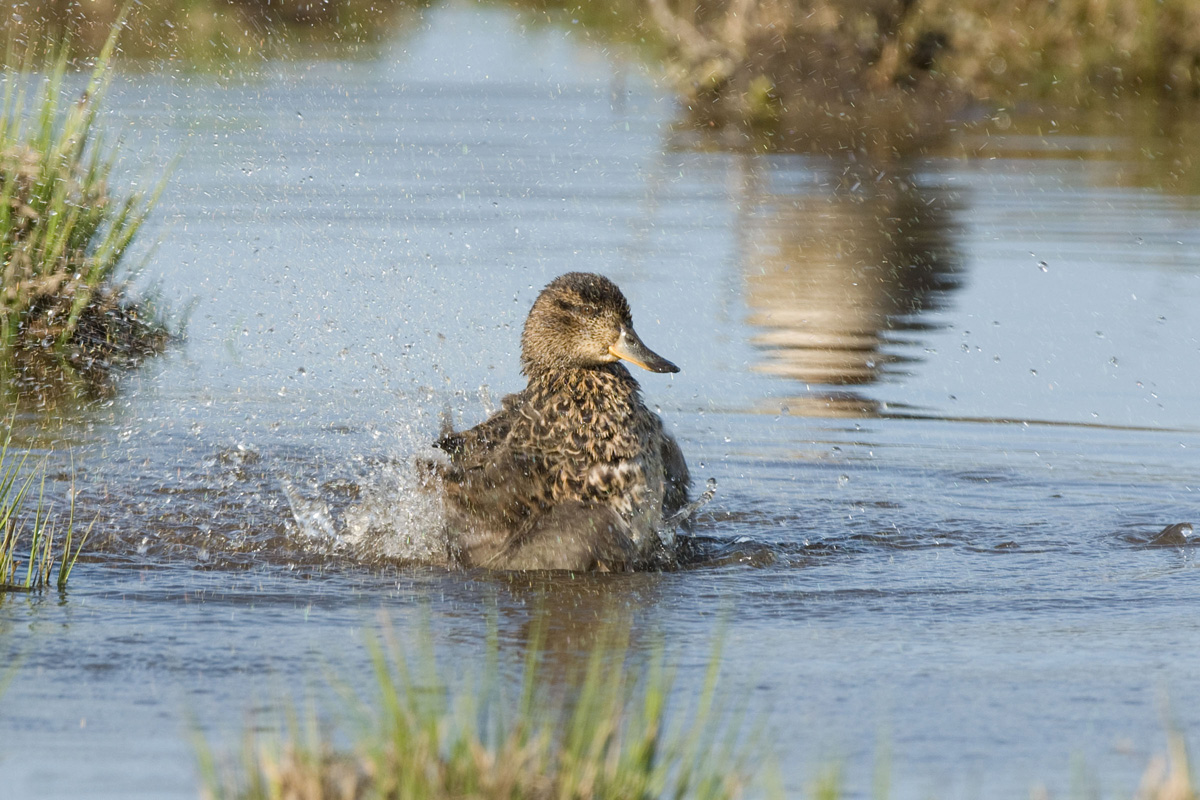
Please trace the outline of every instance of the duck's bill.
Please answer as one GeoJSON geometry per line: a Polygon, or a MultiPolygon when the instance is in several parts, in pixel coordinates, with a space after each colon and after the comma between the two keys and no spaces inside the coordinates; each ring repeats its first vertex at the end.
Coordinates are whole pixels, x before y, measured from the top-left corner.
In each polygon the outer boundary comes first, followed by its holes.
{"type": "Polygon", "coordinates": [[[609,352],[617,358],[628,361],[646,370],[658,373],[676,373],[681,371],[676,365],[655,353],[645,346],[633,331],[629,329],[623,329],[617,342],[609,348],[609,352]]]}

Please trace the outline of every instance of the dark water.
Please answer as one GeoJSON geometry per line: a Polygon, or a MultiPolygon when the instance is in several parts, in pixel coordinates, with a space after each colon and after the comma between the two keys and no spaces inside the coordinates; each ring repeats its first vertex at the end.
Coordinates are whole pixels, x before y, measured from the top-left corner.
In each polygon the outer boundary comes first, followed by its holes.
{"type": "Polygon", "coordinates": [[[72,473],[85,516],[98,515],[93,552],[72,578],[69,594],[0,599],[0,653],[18,668],[0,704],[0,792],[43,797],[195,797],[197,790],[190,726],[233,748],[245,727],[273,727],[280,697],[319,693],[329,671],[368,692],[366,640],[386,619],[404,631],[430,626],[451,674],[477,668],[492,618],[506,659],[516,664],[535,618],[548,619],[552,659],[577,660],[606,622],[630,627],[635,649],[662,640],[679,664],[679,691],[698,693],[716,631],[724,627],[723,672],[729,697],[762,711],[785,787],[807,792],[819,768],[841,760],[850,794],[869,795],[876,764],[887,763],[892,797],[1017,797],[1044,783],[1056,795],[1093,783],[1109,795],[1130,795],[1170,721],[1200,736],[1200,701],[1192,674],[1200,644],[1200,572],[1187,539],[1154,540],[1167,523],[1200,520],[1200,321],[1200,204],[1189,183],[1188,152],[1128,110],[1130,123],[1076,128],[1053,118],[1007,120],[948,142],[940,154],[890,162],[694,151],[673,129],[673,99],[617,54],[503,11],[453,5],[432,10],[375,60],[269,64],[251,78],[142,75],[119,86],[112,116],[126,139],[127,179],[150,179],[175,152],[184,153],[147,238],[159,240],[145,270],[169,298],[197,298],[186,345],[126,378],[114,400],[20,417],[22,442],[52,452],[56,496],[65,498],[72,473]],[[466,425],[519,385],[519,328],[538,288],[567,269],[605,272],[627,292],[642,338],[684,369],[678,376],[639,376],[699,476],[719,482],[696,532],[709,561],[679,573],[554,578],[470,575],[402,563],[427,554],[435,510],[413,490],[407,466],[434,436],[445,408],[466,425]]]}

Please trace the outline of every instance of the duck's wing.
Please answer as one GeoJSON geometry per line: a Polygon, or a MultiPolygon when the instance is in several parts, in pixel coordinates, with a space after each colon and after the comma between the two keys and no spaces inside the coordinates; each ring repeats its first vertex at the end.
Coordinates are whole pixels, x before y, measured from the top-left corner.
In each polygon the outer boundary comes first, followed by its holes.
{"type": "Polygon", "coordinates": [[[528,414],[532,411],[524,404],[523,392],[505,397],[501,410],[470,430],[445,434],[434,444],[449,455],[448,462],[438,466],[450,526],[457,532],[463,559],[468,564],[484,565],[525,533],[536,517],[550,505],[553,480],[551,465],[557,455],[529,436],[528,414]]]}
{"type": "Polygon", "coordinates": [[[504,396],[501,409],[483,422],[465,431],[444,430],[441,436],[434,442],[434,446],[446,452],[454,463],[467,467],[486,462],[490,453],[507,440],[522,403],[524,392],[504,396]]]}
{"type": "MultiPolygon", "coordinates": [[[[669,434],[664,431],[661,446],[661,454],[664,467],[665,481],[665,489],[663,503],[663,517],[670,517],[689,503],[690,474],[682,452],[676,440],[669,434]]],[[[685,522],[685,528],[689,523],[685,522]]]]}

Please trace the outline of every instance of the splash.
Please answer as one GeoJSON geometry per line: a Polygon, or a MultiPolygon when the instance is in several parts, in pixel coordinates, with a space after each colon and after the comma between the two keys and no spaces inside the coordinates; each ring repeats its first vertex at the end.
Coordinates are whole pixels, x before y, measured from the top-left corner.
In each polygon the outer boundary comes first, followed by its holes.
{"type": "Polygon", "coordinates": [[[380,560],[412,562],[428,564],[445,564],[449,562],[449,546],[445,535],[441,504],[435,491],[413,460],[401,462],[386,462],[377,466],[365,481],[360,501],[346,510],[340,535],[343,541],[360,559],[372,561],[380,560]]]}
{"type": "Polygon", "coordinates": [[[302,488],[293,476],[277,475],[278,482],[290,508],[294,534],[307,552],[350,559],[365,563],[395,563],[446,564],[449,560],[441,506],[436,492],[415,458],[378,458],[365,468],[357,467],[359,474],[350,480],[319,482],[313,481],[302,488]]]}
{"type": "Polygon", "coordinates": [[[692,523],[701,509],[708,505],[715,495],[717,487],[717,480],[711,477],[707,479],[705,491],[694,500],[683,506],[673,514],[663,520],[657,531],[664,550],[668,553],[674,553],[676,549],[678,533],[680,528],[689,529],[692,523]]]}

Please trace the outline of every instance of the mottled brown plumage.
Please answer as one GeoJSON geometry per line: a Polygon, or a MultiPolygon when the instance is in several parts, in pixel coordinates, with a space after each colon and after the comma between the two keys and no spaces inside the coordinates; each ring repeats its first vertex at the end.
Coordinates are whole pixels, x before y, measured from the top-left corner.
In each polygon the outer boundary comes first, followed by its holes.
{"type": "Polygon", "coordinates": [[[616,285],[600,275],[569,272],[550,283],[534,302],[522,336],[522,370],[528,378],[526,389],[504,398],[501,410],[473,429],[445,434],[436,444],[450,456],[439,468],[452,547],[462,565],[503,569],[628,570],[650,564],[661,546],[657,531],[662,522],[686,504],[690,481],[683,455],[657,415],[644,405],[637,382],[618,360],[624,359],[655,372],[676,372],[678,368],[646,348],[634,332],[628,304],[616,285]]]}

